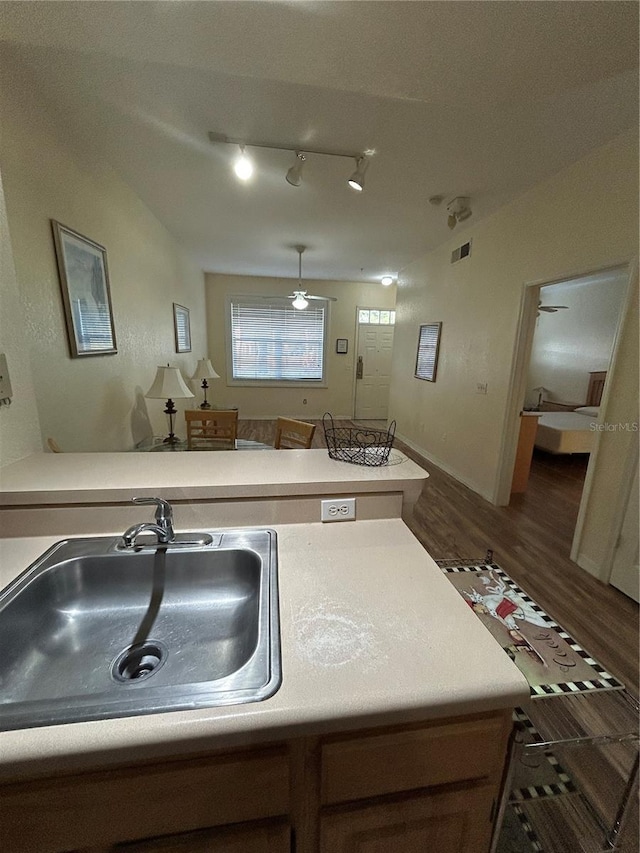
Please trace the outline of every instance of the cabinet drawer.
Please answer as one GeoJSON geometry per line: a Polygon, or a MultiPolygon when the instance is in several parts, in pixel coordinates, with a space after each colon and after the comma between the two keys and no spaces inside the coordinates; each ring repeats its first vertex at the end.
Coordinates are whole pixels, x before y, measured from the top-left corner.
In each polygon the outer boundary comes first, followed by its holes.
{"type": "Polygon", "coordinates": [[[44,853],[143,838],[287,814],[289,810],[289,780],[288,757],[285,749],[275,748],[245,754],[239,753],[74,776],[0,787],[0,834],[4,848],[15,853],[44,853]]]}
{"type": "Polygon", "coordinates": [[[468,780],[483,779],[501,771],[504,760],[509,726],[504,716],[499,717],[409,729],[388,730],[385,734],[372,734],[355,738],[324,741],[322,748],[321,799],[323,805],[468,780]]]}

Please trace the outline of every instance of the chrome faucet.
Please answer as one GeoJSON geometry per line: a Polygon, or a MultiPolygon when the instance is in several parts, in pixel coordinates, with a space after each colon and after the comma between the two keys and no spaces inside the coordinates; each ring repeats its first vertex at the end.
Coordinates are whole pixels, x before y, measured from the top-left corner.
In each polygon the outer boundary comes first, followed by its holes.
{"type": "Polygon", "coordinates": [[[139,523],[128,528],[122,536],[122,543],[125,548],[133,548],[139,535],[143,533],[152,533],[156,535],[158,545],[207,546],[213,544],[213,536],[208,533],[186,533],[176,534],[173,525],[173,511],[171,505],[165,500],[155,497],[133,497],[132,502],[139,504],[155,505],[155,523],[147,522],[139,523]]]}
{"type": "Polygon", "coordinates": [[[128,528],[122,536],[125,547],[133,547],[138,536],[142,533],[148,532],[156,534],[158,544],[166,544],[173,543],[176,538],[173,526],[173,513],[171,505],[162,499],[154,497],[133,497],[132,501],[139,504],[155,505],[155,523],[145,522],[134,525],[128,528]]]}

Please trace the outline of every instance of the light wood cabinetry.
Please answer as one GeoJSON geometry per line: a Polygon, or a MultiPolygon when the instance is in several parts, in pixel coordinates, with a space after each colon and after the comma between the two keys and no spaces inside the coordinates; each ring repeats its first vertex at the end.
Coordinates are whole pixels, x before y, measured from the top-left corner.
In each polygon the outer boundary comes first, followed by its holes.
{"type": "Polygon", "coordinates": [[[519,436],[511,488],[511,494],[525,493],[528,482],[538,423],[540,414],[530,412],[521,414],[519,436]]]}
{"type": "Polygon", "coordinates": [[[262,825],[244,825],[211,829],[145,840],[139,843],[129,843],[108,848],[111,853],[291,853],[291,829],[287,822],[277,821],[262,825]]]}
{"type": "Polygon", "coordinates": [[[396,801],[345,810],[322,817],[320,853],[420,853],[431,850],[440,853],[476,853],[487,850],[490,842],[491,826],[489,818],[494,792],[490,787],[469,790],[465,789],[451,794],[425,794],[396,801]]]}
{"type": "Polygon", "coordinates": [[[249,749],[112,770],[0,786],[0,847],[12,853],[121,853],[161,853],[190,851],[194,853],[291,853],[384,853],[411,853],[428,849],[444,853],[482,853],[490,848],[492,806],[498,797],[511,722],[509,711],[419,724],[379,728],[347,734],[297,739],[261,749],[249,749]]]}

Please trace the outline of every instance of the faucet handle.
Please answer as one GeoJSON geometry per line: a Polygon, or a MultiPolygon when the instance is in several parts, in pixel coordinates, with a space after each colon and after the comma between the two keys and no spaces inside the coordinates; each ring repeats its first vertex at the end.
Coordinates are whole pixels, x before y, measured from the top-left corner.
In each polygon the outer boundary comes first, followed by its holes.
{"type": "Polygon", "coordinates": [[[155,518],[160,526],[166,526],[167,524],[172,522],[173,514],[171,505],[165,500],[155,497],[133,497],[132,501],[138,504],[153,505],[156,507],[155,518]]]}

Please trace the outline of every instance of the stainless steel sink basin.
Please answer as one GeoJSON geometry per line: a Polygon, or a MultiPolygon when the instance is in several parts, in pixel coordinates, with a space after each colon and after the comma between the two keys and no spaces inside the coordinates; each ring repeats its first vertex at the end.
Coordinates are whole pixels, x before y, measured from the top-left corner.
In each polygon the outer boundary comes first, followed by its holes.
{"type": "Polygon", "coordinates": [[[57,543],[0,594],[0,730],[259,701],[273,695],[281,683],[276,534],[270,530],[210,531],[214,544],[202,547],[152,545],[123,550],[119,537],[71,539],[57,543]]]}

